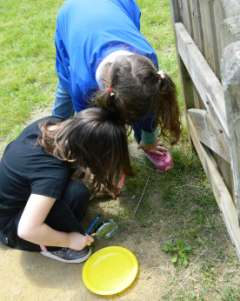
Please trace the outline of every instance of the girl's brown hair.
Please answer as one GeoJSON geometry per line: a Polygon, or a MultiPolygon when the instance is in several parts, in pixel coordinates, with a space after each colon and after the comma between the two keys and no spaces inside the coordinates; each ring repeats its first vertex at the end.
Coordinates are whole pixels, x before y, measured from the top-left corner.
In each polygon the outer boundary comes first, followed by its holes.
{"type": "Polygon", "coordinates": [[[126,129],[123,122],[111,112],[100,108],[90,108],[80,112],[72,118],[57,124],[57,126],[51,129],[52,123],[47,123],[40,125],[41,133],[38,142],[45,150],[61,160],[72,162],[74,166],[80,169],[89,168],[94,177],[93,181],[96,189],[99,189],[102,184],[109,190],[113,191],[115,187],[113,185],[115,177],[119,176],[123,172],[126,174],[132,174],[130,163],[127,140],[126,129]]]}
{"type": "Polygon", "coordinates": [[[176,89],[175,85],[169,76],[165,74],[161,76],[150,59],[140,55],[134,54],[135,55],[121,56],[110,66],[109,79],[106,84],[112,90],[106,89],[97,93],[93,102],[96,105],[105,108],[112,108],[124,119],[127,124],[132,124],[147,115],[147,113],[154,113],[155,119],[155,128],[159,123],[162,135],[169,137],[172,143],[176,143],[179,139],[180,135],[180,116],[179,109],[176,97],[176,89]]]}

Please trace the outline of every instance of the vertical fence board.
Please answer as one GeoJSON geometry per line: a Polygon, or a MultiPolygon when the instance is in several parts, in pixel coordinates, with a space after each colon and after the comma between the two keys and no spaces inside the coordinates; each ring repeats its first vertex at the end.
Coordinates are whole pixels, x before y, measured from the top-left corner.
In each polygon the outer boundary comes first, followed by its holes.
{"type": "MultiPolygon", "coordinates": [[[[199,2],[200,8],[200,13],[202,21],[202,31],[203,35],[204,43],[203,42],[204,47],[202,51],[208,63],[218,77],[219,79],[220,73],[220,55],[217,40],[217,36],[218,26],[221,18],[217,17],[214,22],[213,16],[214,14],[214,10],[213,6],[214,2],[213,0],[202,0],[199,2]],[[218,22],[217,25],[215,22],[218,22]]],[[[233,192],[233,184],[231,168],[230,164],[224,160],[216,154],[213,154],[216,161],[223,177],[226,185],[231,192],[233,192]]],[[[222,8],[220,5],[219,9],[221,12],[222,8]]],[[[222,14],[217,12],[219,16],[222,14]]]]}
{"type": "Polygon", "coordinates": [[[181,20],[179,2],[179,0],[172,0],[171,3],[171,9],[172,17],[174,22],[180,22],[181,20]]]}
{"type": "Polygon", "coordinates": [[[203,44],[204,44],[202,31],[201,18],[200,13],[199,0],[189,0],[191,14],[192,16],[193,35],[193,39],[200,50],[202,50],[204,46],[203,44]]]}
{"type": "Polygon", "coordinates": [[[240,221],[240,88],[240,41],[235,43],[231,44],[225,49],[223,58],[222,69],[222,75],[225,94],[225,98],[226,112],[230,135],[231,146],[230,150],[232,159],[232,166],[234,189],[234,198],[237,205],[238,211],[238,217],[240,221]]]}
{"type": "Polygon", "coordinates": [[[204,102],[205,106],[211,113],[216,122],[218,122],[221,129],[228,135],[228,128],[226,122],[226,116],[224,102],[224,94],[222,86],[220,82],[211,69],[204,58],[202,54],[186,30],[182,23],[175,23],[178,52],[182,59],[190,75],[193,82],[198,89],[199,93],[201,97],[204,102]]]}
{"type": "MultiPolygon", "coordinates": [[[[181,78],[183,90],[185,101],[185,107],[186,109],[194,107],[193,98],[193,86],[189,75],[181,59],[177,53],[177,56],[179,65],[181,78]]],[[[175,0],[171,0],[171,9],[172,15],[174,22],[178,22],[182,20],[181,9],[182,11],[182,1],[175,0]]]]}
{"type": "Polygon", "coordinates": [[[223,36],[222,38],[224,46],[226,46],[236,41],[239,41],[240,39],[240,13],[239,11],[239,16],[230,17],[224,20],[224,27],[223,36]]]}
{"type": "Polygon", "coordinates": [[[193,31],[192,20],[191,16],[189,0],[179,0],[179,5],[181,17],[181,20],[185,26],[191,36],[193,35],[193,31]]]}
{"type": "MultiPolygon", "coordinates": [[[[212,12],[213,18],[213,25],[216,31],[216,45],[215,49],[216,49],[217,66],[216,73],[218,77],[222,80],[222,76],[220,68],[224,49],[228,40],[229,40],[230,33],[227,26],[226,26],[225,22],[227,15],[232,14],[233,10],[229,9],[229,6],[233,8],[235,7],[234,2],[236,4],[235,0],[215,0],[213,4],[213,8],[212,12]]],[[[231,166],[229,163],[225,162],[219,157],[215,156],[215,159],[217,163],[226,184],[232,195],[234,194],[234,185],[233,174],[231,166]]]]}
{"type": "Polygon", "coordinates": [[[192,139],[200,159],[211,186],[219,207],[222,213],[223,218],[232,242],[235,246],[237,254],[240,260],[240,233],[239,228],[238,217],[229,192],[226,188],[219,172],[215,161],[211,154],[203,147],[198,138],[198,134],[193,124],[190,116],[188,116],[189,131],[190,129],[192,139]]]}
{"type": "MultiPolygon", "coordinates": [[[[189,0],[189,8],[192,21],[192,37],[199,49],[202,51],[202,50],[204,46],[204,42],[202,32],[201,18],[200,13],[199,0],[189,0]]],[[[194,86],[193,92],[195,107],[198,108],[204,108],[204,106],[199,95],[197,91],[194,86]]]]}
{"type": "Polygon", "coordinates": [[[226,12],[226,18],[224,21],[223,42],[225,47],[230,44],[240,40],[240,1],[238,0],[220,0],[223,2],[223,6],[226,12]]]}
{"type": "Polygon", "coordinates": [[[212,18],[213,12],[213,1],[215,0],[201,0],[199,3],[201,19],[203,39],[204,39],[204,44],[203,53],[208,63],[215,73],[218,73],[219,69],[218,54],[217,47],[216,28],[212,18]]]}
{"type": "Polygon", "coordinates": [[[217,67],[216,73],[219,78],[221,78],[220,67],[220,66],[224,45],[222,37],[222,33],[224,30],[224,20],[225,16],[222,4],[222,1],[216,0],[218,1],[215,0],[213,4],[213,9],[212,13],[213,25],[215,29],[216,35],[216,55],[217,63],[218,69],[217,67]]]}
{"type": "Polygon", "coordinates": [[[191,137],[207,174],[220,208],[221,208],[228,231],[237,249],[237,253],[240,259],[240,130],[240,0],[171,0],[173,9],[179,63],[185,98],[187,119],[191,137]],[[211,121],[211,138],[207,133],[206,128],[202,129],[202,121],[206,122],[211,121]],[[220,149],[224,150],[224,155],[220,149]]]}
{"type": "Polygon", "coordinates": [[[240,12],[240,4],[239,0],[214,0],[216,1],[220,1],[222,3],[222,7],[225,12],[226,16],[226,17],[233,16],[239,16],[240,12]]]}

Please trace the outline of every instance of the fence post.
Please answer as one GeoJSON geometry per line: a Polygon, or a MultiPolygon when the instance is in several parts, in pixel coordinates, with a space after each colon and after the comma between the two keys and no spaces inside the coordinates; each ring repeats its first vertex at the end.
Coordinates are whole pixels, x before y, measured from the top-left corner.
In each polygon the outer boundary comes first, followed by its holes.
{"type": "MultiPolygon", "coordinates": [[[[183,90],[185,102],[185,108],[186,110],[190,108],[195,107],[194,106],[193,85],[190,77],[177,51],[177,57],[179,65],[180,72],[183,90]]],[[[181,16],[180,9],[182,5],[182,0],[170,0],[173,22],[173,28],[175,33],[175,23],[180,22],[181,22],[181,16]]]]}
{"type": "Polygon", "coordinates": [[[230,146],[231,166],[233,175],[234,193],[234,198],[238,213],[238,220],[240,225],[240,41],[231,44],[227,47],[225,49],[223,53],[223,57],[221,69],[222,69],[222,80],[224,89],[225,99],[226,117],[229,129],[230,146]]]}

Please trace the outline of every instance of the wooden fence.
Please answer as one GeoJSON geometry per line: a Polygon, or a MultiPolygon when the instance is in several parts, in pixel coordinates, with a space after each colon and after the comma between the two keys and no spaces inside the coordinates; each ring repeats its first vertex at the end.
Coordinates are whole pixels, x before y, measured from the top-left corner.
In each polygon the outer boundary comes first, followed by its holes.
{"type": "Polygon", "coordinates": [[[186,107],[187,120],[190,136],[210,182],[230,236],[240,259],[240,128],[240,0],[171,0],[172,12],[176,37],[176,42],[186,107]]]}

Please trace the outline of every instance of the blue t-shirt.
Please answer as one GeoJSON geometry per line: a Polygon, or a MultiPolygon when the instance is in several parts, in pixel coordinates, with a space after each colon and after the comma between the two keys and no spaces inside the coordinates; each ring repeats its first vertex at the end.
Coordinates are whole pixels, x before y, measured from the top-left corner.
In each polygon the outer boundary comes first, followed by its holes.
{"type": "MultiPolygon", "coordinates": [[[[61,84],[71,96],[73,103],[74,111],[79,111],[86,108],[92,95],[98,90],[98,85],[95,76],[98,65],[107,55],[117,50],[127,50],[150,58],[157,68],[158,66],[157,57],[153,49],[140,31],[140,19],[141,13],[135,1],[136,0],[67,0],[60,10],[58,15],[55,41],[56,45],[56,67],[58,76],[61,84]]],[[[137,128],[143,128],[148,131],[152,131],[152,121],[149,121],[138,124],[137,128]]]]}

